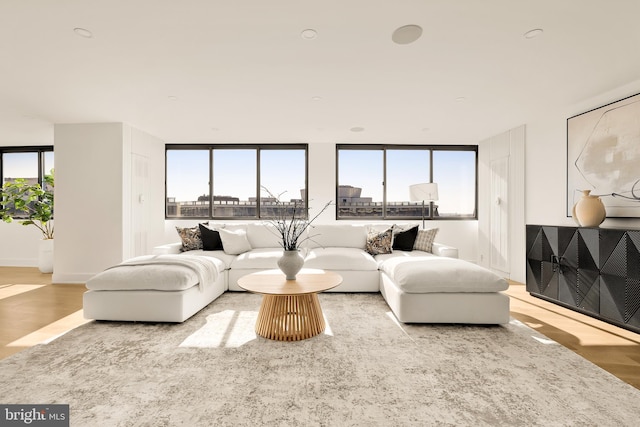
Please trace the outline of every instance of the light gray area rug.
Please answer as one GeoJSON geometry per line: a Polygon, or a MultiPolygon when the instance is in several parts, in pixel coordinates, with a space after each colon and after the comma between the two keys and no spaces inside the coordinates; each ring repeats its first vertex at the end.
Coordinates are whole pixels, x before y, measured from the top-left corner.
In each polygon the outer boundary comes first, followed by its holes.
{"type": "Polygon", "coordinates": [[[321,294],[320,298],[328,325],[325,333],[301,342],[278,342],[256,337],[254,327],[261,296],[245,293],[226,293],[184,324],[160,324],[95,322],[79,327],[53,341],[11,356],[0,362],[0,403],[70,404],[72,426],[480,426],[637,426],[640,413],[640,392],[582,358],[515,320],[504,326],[408,325],[398,324],[380,294],[321,294]]]}

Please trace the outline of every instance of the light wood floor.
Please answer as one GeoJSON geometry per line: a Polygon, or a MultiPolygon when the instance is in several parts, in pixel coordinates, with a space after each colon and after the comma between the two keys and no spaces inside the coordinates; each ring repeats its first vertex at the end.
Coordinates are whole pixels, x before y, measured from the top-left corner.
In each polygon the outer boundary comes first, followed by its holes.
{"type": "Polygon", "coordinates": [[[516,282],[510,282],[510,287],[507,292],[511,299],[511,316],[549,338],[557,342],[633,386],[640,389],[640,334],[629,331],[581,314],[532,296],[527,293],[524,285],[516,282]]]}
{"type": "MultiPolygon", "coordinates": [[[[44,341],[49,340],[88,321],[82,318],[82,295],[86,289],[83,285],[63,284],[51,285],[51,274],[43,274],[34,268],[0,267],[0,359],[44,341]]],[[[511,298],[511,315],[551,339],[561,344],[640,390],[640,335],[599,321],[529,295],[522,284],[512,281],[507,292],[511,298]]]]}

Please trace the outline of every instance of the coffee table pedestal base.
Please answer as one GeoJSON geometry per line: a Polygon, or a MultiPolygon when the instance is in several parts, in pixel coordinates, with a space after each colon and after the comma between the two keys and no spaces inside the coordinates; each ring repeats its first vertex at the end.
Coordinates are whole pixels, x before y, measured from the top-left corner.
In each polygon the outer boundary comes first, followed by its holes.
{"type": "Polygon", "coordinates": [[[263,295],[263,299],[260,307],[255,330],[257,334],[265,338],[282,341],[294,341],[303,340],[319,334],[325,330],[325,324],[317,293],[289,295],[263,295]]]}

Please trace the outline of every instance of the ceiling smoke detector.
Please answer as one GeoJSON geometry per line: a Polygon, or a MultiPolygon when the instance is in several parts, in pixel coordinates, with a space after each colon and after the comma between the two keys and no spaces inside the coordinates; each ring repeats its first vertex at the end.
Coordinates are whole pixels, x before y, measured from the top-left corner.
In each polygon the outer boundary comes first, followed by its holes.
{"type": "Polygon", "coordinates": [[[306,29],[301,32],[301,36],[303,39],[310,40],[315,39],[317,36],[317,31],[313,29],[306,29]]]}
{"type": "Polygon", "coordinates": [[[539,36],[543,33],[543,30],[541,29],[533,29],[529,31],[523,34],[526,39],[531,39],[535,38],[539,36]]]}
{"type": "Polygon", "coordinates": [[[409,44],[414,42],[420,38],[423,30],[420,26],[416,25],[406,25],[396,29],[392,35],[392,41],[398,44],[409,44]]]}
{"type": "Polygon", "coordinates": [[[81,37],[86,38],[92,38],[93,36],[92,32],[86,29],[78,27],[77,27],[72,30],[76,33],[75,34],[81,37]]]}

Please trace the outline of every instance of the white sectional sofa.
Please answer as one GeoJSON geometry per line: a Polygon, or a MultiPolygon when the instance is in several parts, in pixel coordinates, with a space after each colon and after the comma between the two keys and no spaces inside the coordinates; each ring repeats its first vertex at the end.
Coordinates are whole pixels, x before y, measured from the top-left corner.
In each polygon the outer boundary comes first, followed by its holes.
{"type": "MultiPolygon", "coordinates": [[[[342,283],[329,292],[380,292],[400,322],[501,324],[509,322],[509,298],[501,292],[509,287],[507,282],[490,271],[471,263],[457,259],[458,249],[433,242],[431,253],[417,250],[408,251],[394,250],[390,253],[371,255],[366,250],[368,232],[390,228],[389,224],[360,225],[337,224],[333,225],[316,225],[309,229],[309,239],[302,245],[301,252],[305,259],[304,267],[334,271],[343,277],[342,283]]],[[[199,289],[198,277],[189,277],[191,287],[182,284],[174,289],[168,289],[165,277],[157,265],[144,262],[103,272],[88,281],[84,301],[85,318],[108,320],[164,321],[182,322],[226,291],[242,291],[236,281],[244,275],[268,269],[275,269],[282,252],[277,235],[271,225],[262,223],[215,225],[240,236],[246,235],[247,245],[240,254],[231,254],[221,250],[183,250],[183,244],[179,242],[156,247],[153,253],[161,257],[201,257],[211,263],[217,276],[206,290],[199,289]],[[143,281],[126,279],[128,275],[139,273],[142,268],[148,270],[143,281]],[[154,285],[155,281],[163,282],[162,286],[154,285]]],[[[186,270],[181,274],[194,276],[186,270]]]]}

